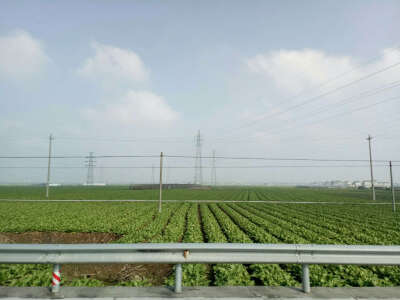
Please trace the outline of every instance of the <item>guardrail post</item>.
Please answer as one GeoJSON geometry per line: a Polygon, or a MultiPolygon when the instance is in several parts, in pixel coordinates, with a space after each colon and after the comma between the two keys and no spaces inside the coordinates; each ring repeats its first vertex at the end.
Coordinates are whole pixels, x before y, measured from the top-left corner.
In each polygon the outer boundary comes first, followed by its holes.
{"type": "Polygon", "coordinates": [[[306,293],[310,293],[310,286],[309,269],[309,265],[307,264],[302,264],[302,284],[303,292],[306,293]]]}
{"type": "Polygon", "coordinates": [[[175,277],[175,292],[177,293],[181,293],[182,291],[182,265],[180,264],[176,264],[175,277]]]}
{"type": "Polygon", "coordinates": [[[60,285],[61,277],[60,270],[60,266],[59,264],[55,264],[53,265],[52,280],[52,285],[51,292],[54,293],[58,293],[60,290],[60,285]]]}

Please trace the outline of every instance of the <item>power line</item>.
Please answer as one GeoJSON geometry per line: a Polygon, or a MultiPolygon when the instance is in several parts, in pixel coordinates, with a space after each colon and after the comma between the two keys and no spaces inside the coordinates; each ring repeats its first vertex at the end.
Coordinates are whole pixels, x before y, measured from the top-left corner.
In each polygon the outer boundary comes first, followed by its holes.
{"type": "MultiPolygon", "coordinates": [[[[190,139],[190,137],[186,138],[185,137],[185,141],[166,141],[158,140],[160,141],[153,140],[155,141],[137,140],[131,140],[111,139],[103,139],[100,141],[108,142],[124,142],[128,143],[133,142],[147,143],[145,142],[154,143],[164,143],[166,144],[181,143],[183,144],[188,143],[188,139],[190,139]]],[[[210,139],[212,138],[208,139],[214,143],[233,143],[240,142],[242,141],[230,140],[225,140],[217,138],[218,139],[210,139]]],[[[89,139],[79,138],[71,138],[72,140],[87,141],[93,141],[91,140],[97,141],[101,140],[88,138],[89,139]]],[[[26,141],[26,138],[14,138],[12,139],[17,140],[26,141]]],[[[0,139],[7,139],[9,138],[5,137],[1,136],[0,139]]],[[[53,139],[56,140],[60,141],[58,137],[53,139]]],[[[62,138],[60,139],[63,140],[67,140],[68,139],[62,138]]],[[[74,158],[82,158],[80,157],[71,157],[74,158]]],[[[39,139],[43,139],[41,138],[36,138],[39,139]]]]}
{"type": "MultiPolygon", "coordinates": [[[[380,87],[376,89],[365,91],[355,96],[348,97],[337,102],[332,105],[343,104],[345,105],[352,101],[347,100],[355,99],[356,100],[362,97],[362,100],[366,98],[388,90],[393,88],[400,87],[400,80],[392,82],[389,86],[384,87],[380,87]]],[[[309,122],[303,125],[308,125],[313,124],[334,118],[338,116],[344,115],[355,112],[361,110],[367,109],[374,106],[397,99],[395,97],[372,103],[372,104],[360,107],[353,110],[342,112],[329,116],[326,118],[321,120],[317,120],[313,122],[309,122]]],[[[273,132],[281,130],[291,124],[297,122],[302,119],[293,119],[285,122],[285,126],[277,126],[266,132],[273,132]]],[[[330,108],[325,107],[311,113],[311,115],[317,115],[322,112],[329,111],[330,108]]],[[[291,126],[288,127],[291,128],[291,126]]]]}
{"type": "Polygon", "coordinates": [[[323,119],[319,120],[315,122],[312,122],[305,124],[308,125],[323,122],[328,120],[337,118],[347,114],[351,114],[355,112],[363,110],[376,106],[380,104],[386,103],[395,100],[400,100],[400,99],[397,95],[397,97],[390,98],[379,101],[365,106],[359,107],[353,110],[335,114],[323,119]]]}
{"type": "Polygon", "coordinates": [[[388,98],[374,103],[356,108],[352,110],[347,111],[334,114],[322,119],[318,120],[317,120],[303,124],[303,125],[307,126],[323,122],[338,118],[339,117],[350,114],[367,109],[385,103],[396,100],[400,100],[400,98],[398,97],[391,97],[393,98],[388,98]]]}
{"type": "MultiPolygon", "coordinates": [[[[243,169],[252,168],[308,168],[359,168],[369,168],[369,165],[252,165],[248,166],[203,166],[203,168],[212,169],[236,169],[245,168],[243,169]]],[[[94,165],[93,169],[153,169],[159,169],[159,167],[149,166],[113,166],[95,167],[94,165]]],[[[40,166],[1,166],[0,169],[45,169],[48,167],[40,166]]],[[[87,167],[83,167],[75,166],[77,167],[61,166],[55,166],[51,169],[87,169],[87,167]]],[[[167,167],[163,167],[163,169],[193,169],[193,166],[169,166],[167,167]]],[[[375,164],[374,167],[387,167],[387,164],[375,164]]],[[[400,165],[391,165],[394,166],[400,166],[400,165]]]]}
{"type": "MultiPolygon", "coordinates": [[[[159,155],[94,155],[93,158],[159,158],[159,155]]],[[[0,156],[0,159],[48,159],[48,156],[37,156],[31,155],[33,156],[0,156]]],[[[68,159],[86,159],[90,157],[88,156],[71,156],[66,155],[62,156],[51,156],[51,158],[68,159]]]]}
{"type": "Polygon", "coordinates": [[[241,129],[251,126],[263,120],[268,117],[268,118],[275,117],[303,106],[316,101],[323,97],[330,95],[334,93],[357,83],[363,80],[368,79],[374,76],[391,69],[396,67],[400,65],[400,62],[397,62],[386,67],[358,78],[350,82],[345,84],[326,92],[314,97],[312,97],[302,102],[289,107],[287,109],[279,111],[278,112],[262,116],[253,121],[238,127],[231,129],[230,131],[241,129]]]}
{"type": "MultiPolygon", "coordinates": [[[[327,118],[313,121],[314,122],[303,123],[307,126],[328,120],[334,117],[338,117],[355,112],[369,108],[390,100],[396,100],[394,99],[386,99],[382,101],[379,101],[379,103],[375,103],[362,107],[357,108],[351,111],[344,112],[329,116],[327,118]]],[[[328,136],[324,135],[323,137],[307,139],[307,141],[318,141],[335,139],[336,140],[356,140],[360,138],[360,135],[364,135],[365,133],[364,131],[352,129],[354,131],[358,131],[360,134],[353,136],[328,136]]],[[[384,120],[380,119],[373,122],[369,122],[368,125],[372,126],[377,124],[384,125],[385,129],[389,129],[395,126],[398,126],[397,121],[400,121],[400,118],[396,118],[389,120],[384,119],[384,120]]],[[[399,140],[399,137],[392,136],[387,136],[386,133],[381,132],[374,135],[375,138],[378,137],[380,138],[378,139],[399,140]]],[[[286,141],[295,141],[300,139],[304,141],[304,135],[299,136],[282,138],[279,135],[279,142],[286,141]]],[[[248,143],[253,142],[257,141],[249,141],[243,140],[240,142],[244,142],[248,143]]],[[[293,128],[292,126],[288,128],[293,128]]],[[[260,139],[260,137],[257,138],[260,139]]]]}
{"type": "MultiPolygon", "coordinates": [[[[367,162],[370,160],[356,159],[328,159],[306,158],[283,158],[261,157],[245,157],[223,156],[217,156],[214,158],[218,159],[222,159],[243,160],[260,160],[281,161],[314,161],[335,162],[367,162]]],[[[195,158],[194,156],[186,155],[164,155],[168,157],[181,158],[195,158]]],[[[200,158],[207,159],[211,159],[214,157],[210,156],[203,156],[200,158]]],[[[373,160],[376,162],[387,162],[390,160],[373,160]]],[[[400,162],[400,160],[392,160],[392,162],[400,162]]]]}
{"type": "MultiPolygon", "coordinates": [[[[350,114],[367,109],[385,103],[396,100],[400,100],[400,99],[397,95],[397,97],[388,98],[374,103],[356,108],[352,110],[338,113],[334,114],[322,119],[318,120],[317,120],[303,124],[303,125],[307,126],[323,122],[328,121],[332,119],[336,119],[337,118],[345,115],[350,114]]],[[[291,128],[290,125],[289,128],[291,128]]],[[[275,130],[277,129],[276,127],[275,130]]]]}
{"type": "MultiPolygon", "coordinates": [[[[196,158],[207,159],[212,159],[241,160],[252,160],[287,161],[309,161],[332,162],[367,162],[370,160],[362,159],[339,159],[311,158],[296,158],[262,157],[256,157],[234,156],[204,156],[182,155],[168,155],[164,154],[164,157],[175,158],[185,158],[192,159],[196,158]]],[[[92,158],[159,158],[159,155],[93,155],[92,158]]],[[[41,159],[45,158],[48,159],[48,156],[0,156],[0,158],[7,159],[9,158],[14,159],[26,159],[30,158],[35,159],[41,159]]],[[[89,156],[51,156],[51,158],[89,158],[89,156]]],[[[373,160],[376,162],[387,162],[391,160],[389,159],[383,160],[382,158],[378,160],[373,160]]],[[[400,160],[392,160],[392,162],[400,162],[400,160]]]]}
{"type": "MultiPolygon", "coordinates": [[[[384,87],[380,87],[376,89],[365,91],[355,96],[351,96],[343,99],[337,102],[332,104],[331,107],[337,108],[341,106],[346,105],[355,100],[359,99],[363,100],[367,97],[373,96],[378,94],[378,93],[386,91],[393,88],[400,87],[400,80],[393,82],[388,86],[384,87]]],[[[346,112],[338,113],[332,116],[340,115],[344,114],[343,115],[374,106],[391,100],[395,100],[395,98],[392,98],[374,103],[361,108],[362,109],[357,109],[346,112]]],[[[267,131],[278,131],[285,127],[289,124],[298,122],[302,119],[307,119],[308,115],[304,118],[298,119],[298,118],[286,121],[284,126],[279,126],[275,127],[267,131]]],[[[314,116],[319,114],[330,110],[332,108],[324,106],[323,108],[310,113],[310,115],[314,116]]],[[[304,124],[306,125],[316,123],[314,122],[304,124]]],[[[331,117],[326,118],[330,119],[331,117]]]]}
{"type": "Polygon", "coordinates": [[[144,143],[142,142],[157,143],[186,143],[186,138],[183,137],[179,138],[166,138],[171,140],[162,140],[158,138],[150,138],[144,139],[146,138],[129,139],[119,138],[97,137],[64,137],[60,136],[62,137],[57,137],[58,140],[66,140],[71,141],[69,140],[84,141],[89,141],[110,142],[139,142],[144,143]],[[182,141],[177,140],[182,138],[182,141]]]}
{"type": "MultiPolygon", "coordinates": [[[[367,97],[373,96],[391,89],[398,87],[400,87],[400,80],[398,80],[388,84],[387,86],[381,86],[361,93],[356,96],[351,96],[331,104],[330,107],[336,108],[341,105],[347,105],[348,103],[353,101],[359,99],[363,100],[367,97]]],[[[322,112],[330,110],[329,106],[328,109],[324,104],[322,111],[321,109],[313,113],[313,114],[322,112]]]]}
{"type": "MultiPolygon", "coordinates": [[[[372,62],[381,57],[381,55],[377,55],[368,59],[362,63],[357,64],[356,66],[350,69],[349,70],[339,74],[321,83],[304,90],[294,96],[288,98],[283,101],[287,102],[285,101],[290,101],[297,98],[302,95],[313,90],[318,89],[326,85],[331,82],[335,81],[340,78],[341,78],[346,75],[349,74],[363,66],[367,65],[372,62]]],[[[391,49],[399,50],[400,46],[396,46],[391,49]]]]}

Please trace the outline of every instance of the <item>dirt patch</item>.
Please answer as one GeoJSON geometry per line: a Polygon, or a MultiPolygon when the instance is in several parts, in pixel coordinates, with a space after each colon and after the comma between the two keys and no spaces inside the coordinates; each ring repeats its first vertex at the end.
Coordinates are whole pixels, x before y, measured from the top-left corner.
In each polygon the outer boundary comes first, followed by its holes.
{"type": "Polygon", "coordinates": [[[70,279],[86,277],[87,278],[94,278],[111,284],[123,281],[131,281],[146,280],[154,285],[164,285],[166,279],[172,271],[172,265],[148,264],[86,264],[74,265],[63,265],[60,270],[67,280],[70,279]]]}
{"type": "Polygon", "coordinates": [[[0,233],[0,243],[10,243],[47,244],[52,244],[59,243],[66,244],[89,243],[109,243],[113,241],[117,240],[123,236],[112,233],[80,233],[58,232],[25,232],[23,233],[0,233]]]}
{"type": "MultiPolygon", "coordinates": [[[[145,279],[153,285],[163,285],[165,280],[172,271],[172,265],[148,264],[69,264],[60,266],[62,275],[67,281],[78,278],[94,278],[112,284],[122,281],[143,280],[145,279]]],[[[0,243],[18,243],[53,244],[58,243],[67,244],[90,243],[110,243],[121,238],[121,235],[110,233],[78,233],[56,232],[26,232],[22,233],[0,233],[0,243]]]]}

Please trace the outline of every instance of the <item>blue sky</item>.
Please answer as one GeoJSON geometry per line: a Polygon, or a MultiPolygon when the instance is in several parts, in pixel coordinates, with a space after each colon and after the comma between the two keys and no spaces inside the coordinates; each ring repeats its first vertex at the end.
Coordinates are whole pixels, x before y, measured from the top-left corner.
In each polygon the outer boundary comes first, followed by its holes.
{"type": "MultiPolygon", "coordinates": [[[[392,69],[322,97],[318,96],[400,61],[399,45],[400,5],[397,1],[1,1],[0,8],[0,134],[1,155],[26,154],[45,155],[47,150],[46,138],[50,132],[56,135],[55,152],[59,154],[86,154],[90,151],[100,154],[136,154],[151,153],[194,154],[193,137],[199,128],[204,136],[203,152],[208,155],[213,148],[220,155],[288,157],[368,158],[365,137],[369,134],[374,135],[374,156],[383,159],[398,159],[399,135],[396,131],[400,109],[399,101],[395,99],[357,111],[363,107],[399,95],[399,90],[394,87],[376,95],[352,99],[362,93],[389,86],[400,78],[400,67],[392,69]],[[319,98],[300,108],[285,112],[288,108],[314,97],[319,98]],[[138,139],[138,142],[99,141],[99,138],[138,139]],[[320,85],[344,73],[339,79],[320,85]]],[[[329,179],[368,179],[366,168],[346,169],[321,169],[261,170],[220,172],[221,182],[298,182],[329,179]]],[[[41,181],[45,171],[1,169],[0,181],[41,181]]],[[[59,172],[55,180],[69,182],[84,181],[84,170],[59,172]]],[[[175,181],[189,181],[194,176],[190,171],[173,171],[175,181]]],[[[124,181],[127,175],[117,170],[105,179],[111,182],[124,181]]],[[[3,165],[30,165],[44,162],[2,160],[3,165]]],[[[151,164],[155,162],[100,162],[104,165],[151,164]]],[[[171,161],[171,165],[192,165],[193,161],[171,161]]],[[[376,175],[383,181],[386,177],[386,170],[382,168],[376,175]]],[[[138,181],[143,177],[137,171],[131,180],[138,181]]],[[[80,160],[58,164],[83,165],[80,160]]]]}

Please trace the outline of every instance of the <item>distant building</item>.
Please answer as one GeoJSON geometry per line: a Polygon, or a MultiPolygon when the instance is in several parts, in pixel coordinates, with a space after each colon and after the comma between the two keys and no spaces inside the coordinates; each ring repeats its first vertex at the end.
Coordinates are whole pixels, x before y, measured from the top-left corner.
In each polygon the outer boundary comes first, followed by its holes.
{"type": "Polygon", "coordinates": [[[363,187],[363,183],[360,181],[353,181],[352,183],[352,187],[357,188],[361,187],[362,185],[363,187]]]}
{"type": "MultiPolygon", "coordinates": [[[[378,182],[374,180],[374,187],[380,189],[390,188],[391,186],[389,182],[378,182]]],[[[362,182],[362,187],[367,188],[372,188],[372,185],[370,180],[365,180],[363,181],[362,182]]]]}
{"type": "Polygon", "coordinates": [[[330,187],[335,188],[347,188],[351,187],[351,185],[350,181],[334,180],[336,181],[331,181],[330,183],[330,187]]]}
{"type": "Polygon", "coordinates": [[[385,188],[390,188],[391,186],[389,182],[377,182],[375,186],[378,188],[383,188],[387,189],[385,188]]]}
{"type": "MultiPolygon", "coordinates": [[[[299,185],[297,186],[306,187],[313,187],[334,188],[346,188],[365,189],[369,189],[372,187],[371,182],[370,180],[357,181],[341,180],[329,180],[331,181],[315,182],[309,184],[305,184],[299,185]]],[[[381,181],[383,182],[374,181],[374,185],[376,189],[384,189],[391,188],[390,183],[381,181]]]]}

